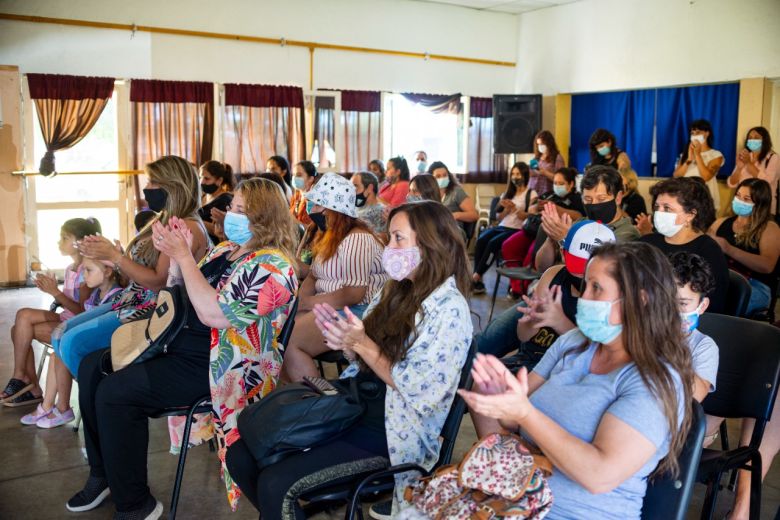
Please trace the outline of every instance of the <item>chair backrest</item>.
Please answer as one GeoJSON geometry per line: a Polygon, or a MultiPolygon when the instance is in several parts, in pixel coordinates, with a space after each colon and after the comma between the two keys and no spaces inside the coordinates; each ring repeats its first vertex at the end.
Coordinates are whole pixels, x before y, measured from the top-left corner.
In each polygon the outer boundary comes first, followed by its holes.
{"type": "Polygon", "coordinates": [[[692,408],[692,417],[691,426],[684,445],[678,457],[679,471],[677,478],[673,478],[670,474],[659,475],[649,481],[643,503],[641,520],[685,520],[692,493],[702,452],[702,446],[706,428],[706,420],[702,406],[694,400],[692,408]]]}
{"type": "Polygon", "coordinates": [[[738,317],[745,317],[751,295],[752,287],[746,278],[742,275],[730,269],[729,270],[729,284],[727,294],[726,306],[724,310],[725,314],[738,317]]]}
{"type": "MultiPolygon", "coordinates": [[[[456,394],[453,401],[449,412],[444,424],[440,435],[442,442],[438,460],[434,468],[450,463],[456,440],[459,431],[463,416],[466,412],[467,405],[460,395],[456,394]]],[[[469,389],[472,384],[471,370],[477,350],[477,340],[473,338],[464,364],[461,370],[461,375],[458,387],[460,389],[469,389]]]]}
{"type": "Polygon", "coordinates": [[[491,199],[490,204],[489,217],[489,221],[492,225],[492,223],[498,220],[497,214],[498,204],[500,200],[500,196],[496,196],[491,199]]]}
{"type": "Polygon", "coordinates": [[[711,313],[706,313],[700,317],[699,330],[713,339],[719,348],[719,365],[716,383],[716,390],[708,395],[702,403],[705,413],[720,417],[734,418],[747,417],[756,419],[750,446],[757,448],[763,435],[764,426],[771,416],[777,394],[777,387],[780,377],[780,329],[766,323],[711,313]]]}
{"type": "Polygon", "coordinates": [[[490,207],[490,203],[492,199],[495,195],[495,190],[493,186],[489,184],[478,184],[476,187],[476,196],[475,205],[478,212],[483,211],[487,211],[490,207]]]}
{"type": "Polygon", "coordinates": [[[277,343],[285,347],[287,346],[293,329],[295,324],[295,319],[297,312],[299,298],[295,296],[290,313],[277,339],[277,343]]]}
{"type": "Polygon", "coordinates": [[[465,242],[467,246],[471,240],[475,232],[477,226],[477,222],[459,222],[464,232],[465,236],[465,242]]]}

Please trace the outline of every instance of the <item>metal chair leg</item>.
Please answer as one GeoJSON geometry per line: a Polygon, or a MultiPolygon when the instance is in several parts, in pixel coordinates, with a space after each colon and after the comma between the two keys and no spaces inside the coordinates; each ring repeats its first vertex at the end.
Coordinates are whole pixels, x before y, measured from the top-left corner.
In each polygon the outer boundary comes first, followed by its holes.
{"type": "Polygon", "coordinates": [[[72,430],[74,433],[78,433],[81,423],[82,419],[80,409],[79,409],[76,414],[74,420],[74,427],[73,425],[72,430]]]}
{"type": "Polygon", "coordinates": [[[713,520],[717,498],[720,487],[720,482],[723,474],[720,472],[716,474],[714,479],[710,480],[707,484],[707,489],[701,514],[701,520],[713,520]]]}
{"type": "Polygon", "coordinates": [[[497,296],[497,292],[499,287],[501,275],[496,271],[496,279],[493,291],[490,314],[489,312],[488,325],[492,320],[492,318],[494,311],[495,304],[497,296]]]}
{"type": "Polygon", "coordinates": [[[189,448],[189,443],[191,428],[193,422],[196,405],[191,408],[187,415],[182,441],[172,497],[169,516],[170,520],[175,520],[181,485],[183,479],[183,475],[187,452],[189,448]]]}
{"type": "Polygon", "coordinates": [[[750,511],[749,516],[750,520],[759,520],[760,518],[762,475],[762,462],[760,453],[757,450],[751,460],[750,475],[751,473],[750,494],[750,511]]]}

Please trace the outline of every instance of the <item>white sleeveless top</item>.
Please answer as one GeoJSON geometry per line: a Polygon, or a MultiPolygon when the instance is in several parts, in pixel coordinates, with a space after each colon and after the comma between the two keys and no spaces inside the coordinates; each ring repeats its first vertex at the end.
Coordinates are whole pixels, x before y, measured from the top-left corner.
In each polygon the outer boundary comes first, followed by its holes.
{"type": "MultiPolygon", "coordinates": [[[[716,177],[714,175],[710,180],[706,182],[708,188],[712,196],[716,213],[717,214],[720,210],[720,199],[716,177]]],[[[713,160],[724,155],[719,151],[714,149],[710,149],[700,153],[705,164],[709,164],[713,160]]],[[[701,177],[695,160],[688,165],[688,168],[684,176],[687,177],[701,177]]]]}

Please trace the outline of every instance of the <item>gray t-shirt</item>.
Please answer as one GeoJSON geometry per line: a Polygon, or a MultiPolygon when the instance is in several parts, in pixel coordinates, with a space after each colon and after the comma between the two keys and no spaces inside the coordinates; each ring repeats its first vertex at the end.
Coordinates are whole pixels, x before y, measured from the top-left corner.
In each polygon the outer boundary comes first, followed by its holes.
{"type": "Polygon", "coordinates": [[[461,204],[468,196],[468,195],[461,186],[456,186],[452,191],[448,193],[443,197],[442,202],[451,212],[462,212],[461,204]]]}
{"type": "MultiPolygon", "coordinates": [[[[552,510],[546,518],[553,520],[591,518],[623,520],[631,518],[639,519],[648,475],[653,472],[660,460],[668,453],[670,438],[668,424],[663,412],[663,406],[644,383],[634,363],[630,363],[607,374],[592,374],[589,368],[598,345],[586,339],[578,329],[573,329],[560,337],[548,350],[533,371],[547,381],[529,397],[532,404],[571,434],[586,442],[592,442],[604,415],[608,413],[629,425],[655,445],[657,450],[641,469],[609,493],[592,494],[557,468],[549,480],[554,499],[552,510]],[[577,348],[582,346],[587,347],[582,352],[577,348]]],[[[683,393],[678,379],[678,402],[682,401],[683,393]]]]}
{"type": "Polygon", "coordinates": [[[719,364],[719,351],[718,347],[712,338],[702,333],[698,329],[694,329],[688,336],[688,344],[691,350],[693,370],[698,377],[707,381],[710,383],[710,392],[715,391],[716,378],[719,364]]]}

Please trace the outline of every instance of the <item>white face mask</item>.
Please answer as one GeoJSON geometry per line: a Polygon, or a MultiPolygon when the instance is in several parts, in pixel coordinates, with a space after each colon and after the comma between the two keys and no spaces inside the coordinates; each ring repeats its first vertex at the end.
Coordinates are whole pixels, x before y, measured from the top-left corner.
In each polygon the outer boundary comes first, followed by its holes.
{"type": "Polygon", "coordinates": [[[683,224],[676,224],[677,214],[669,212],[656,211],[653,215],[654,226],[658,232],[666,237],[671,237],[675,235],[683,228],[683,224]]]}
{"type": "Polygon", "coordinates": [[[537,147],[540,154],[545,154],[547,151],[547,146],[543,144],[538,144],[537,147]]]}
{"type": "Polygon", "coordinates": [[[705,136],[701,135],[691,135],[690,138],[691,142],[693,142],[697,141],[701,144],[702,144],[706,141],[705,136]]]}

